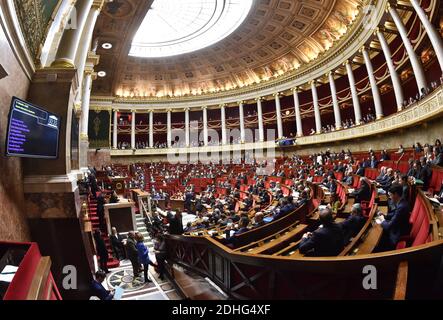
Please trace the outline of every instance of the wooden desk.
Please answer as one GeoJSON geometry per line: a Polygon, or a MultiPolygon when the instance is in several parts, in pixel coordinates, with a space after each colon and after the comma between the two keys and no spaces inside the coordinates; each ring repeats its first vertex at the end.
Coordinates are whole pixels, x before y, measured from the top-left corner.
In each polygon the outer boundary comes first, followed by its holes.
{"type": "Polygon", "coordinates": [[[124,177],[111,177],[110,180],[113,191],[114,189],[118,195],[120,195],[125,194],[126,190],[125,186],[125,182],[126,178],[124,177]]]}
{"type": "Polygon", "coordinates": [[[120,198],[120,203],[104,204],[105,216],[106,223],[107,225],[108,233],[111,234],[111,227],[116,227],[119,233],[122,233],[137,230],[136,224],[135,209],[135,203],[131,200],[124,199],[120,198]]]}
{"type": "Polygon", "coordinates": [[[359,255],[360,255],[372,253],[378,244],[381,238],[383,231],[381,225],[375,223],[369,231],[366,237],[359,247],[358,246],[358,251],[354,254],[359,255]]]}

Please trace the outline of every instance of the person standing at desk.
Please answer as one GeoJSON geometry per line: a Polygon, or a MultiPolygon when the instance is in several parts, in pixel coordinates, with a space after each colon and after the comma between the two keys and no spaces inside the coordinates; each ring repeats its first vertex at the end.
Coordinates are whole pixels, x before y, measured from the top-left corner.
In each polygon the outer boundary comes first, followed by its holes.
{"type": "Polygon", "coordinates": [[[110,203],[117,203],[119,202],[119,198],[116,192],[117,191],[113,191],[113,192],[110,198],[110,203]]]}

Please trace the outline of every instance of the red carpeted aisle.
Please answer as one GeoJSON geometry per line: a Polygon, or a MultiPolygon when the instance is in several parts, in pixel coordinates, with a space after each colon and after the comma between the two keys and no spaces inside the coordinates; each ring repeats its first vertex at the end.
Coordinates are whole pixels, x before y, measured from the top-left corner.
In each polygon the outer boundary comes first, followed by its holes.
{"type": "MultiPolygon", "coordinates": [[[[91,198],[92,197],[88,197],[88,209],[89,215],[92,225],[92,227],[93,231],[98,230],[102,231],[101,232],[102,237],[105,242],[108,252],[108,258],[107,267],[110,268],[115,268],[119,266],[120,264],[119,260],[115,259],[112,253],[112,249],[109,237],[106,231],[107,230],[100,229],[99,218],[97,214],[97,202],[96,200],[91,198]]],[[[96,258],[99,259],[99,257],[96,258]]]]}

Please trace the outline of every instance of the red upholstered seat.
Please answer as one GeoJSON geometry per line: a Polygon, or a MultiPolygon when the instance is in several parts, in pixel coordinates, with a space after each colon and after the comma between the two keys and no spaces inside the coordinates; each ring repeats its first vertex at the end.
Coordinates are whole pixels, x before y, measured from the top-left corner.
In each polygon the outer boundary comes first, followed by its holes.
{"type": "Polygon", "coordinates": [[[368,217],[369,217],[370,212],[375,203],[375,199],[377,194],[376,187],[375,189],[373,185],[371,185],[371,198],[369,202],[365,201],[361,201],[361,203],[360,204],[363,212],[363,216],[368,217]]]}
{"type": "Polygon", "coordinates": [[[430,233],[430,221],[426,206],[421,197],[417,197],[415,202],[414,207],[411,213],[409,221],[411,225],[411,230],[409,235],[401,238],[401,239],[397,245],[397,249],[405,248],[411,246],[416,246],[424,244],[430,241],[432,241],[432,237],[430,233]]]}
{"type": "Polygon", "coordinates": [[[429,191],[432,193],[437,193],[440,191],[442,182],[443,180],[443,167],[442,169],[438,168],[433,168],[432,171],[431,182],[430,180],[429,191]]]}
{"type": "Polygon", "coordinates": [[[402,161],[398,163],[397,168],[401,173],[405,174],[407,173],[409,169],[409,165],[408,162],[404,161],[402,161]]]}
{"type": "Polygon", "coordinates": [[[336,179],[341,181],[343,178],[343,172],[337,172],[335,173],[336,179]]]}
{"type": "Polygon", "coordinates": [[[356,175],[354,175],[353,178],[353,183],[352,187],[355,189],[359,187],[360,183],[360,176],[356,175]]]}

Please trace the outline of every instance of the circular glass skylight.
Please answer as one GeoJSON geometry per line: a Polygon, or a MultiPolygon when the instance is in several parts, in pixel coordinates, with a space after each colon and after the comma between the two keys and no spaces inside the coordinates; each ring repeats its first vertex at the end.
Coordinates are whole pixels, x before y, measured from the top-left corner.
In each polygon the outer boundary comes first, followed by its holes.
{"type": "Polygon", "coordinates": [[[133,56],[154,58],[172,56],[196,51],[214,44],[228,36],[240,26],[246,18],[252,6],[254,0],[155,0],[143,21],[133,40],[129,55],[133,56]]]}

